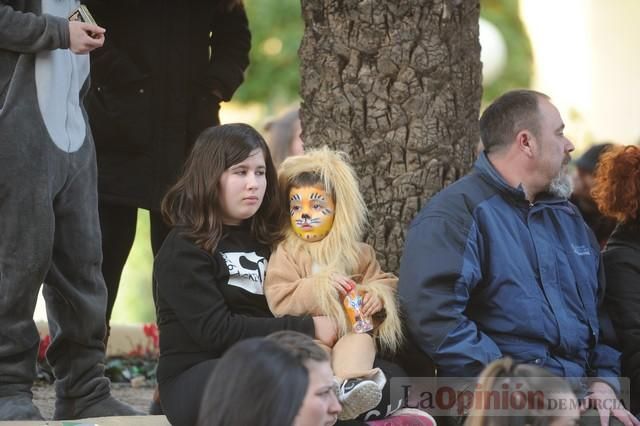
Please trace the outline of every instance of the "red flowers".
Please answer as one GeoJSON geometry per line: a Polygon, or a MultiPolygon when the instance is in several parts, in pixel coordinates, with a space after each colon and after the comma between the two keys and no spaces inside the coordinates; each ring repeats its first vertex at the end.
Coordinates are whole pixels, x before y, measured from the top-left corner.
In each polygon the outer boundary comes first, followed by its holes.
{"type": "Polygon", "coordinates": [[[135,348],[129,352],[129,356],[138,357],[157,357],[159,350],[159,335],[157,325],[154,323],[149,323],[142,326],[144,335],[147,337],[147,344],[144,346],[138,343],[135,348]]]}
{"type": "Polygon", "coordinates": [[[156,351],[159,347],[159,339],[158,328],[156,324],[154,323],[150,323],[148,324],[144,324],[143,327],[143,331],[145,335],[151,339],[153,344],[153,347],[156,351]]]}
{"type": "MultiPolygon", "coordinates": [[[[141,343],[137,343],[133,349],[127,354],[132,357],[145,357],[154,358],[158,356],[159,350],[159,334],[157,325],[154,323],[142,324],[143,333],[146,337],[146,342],[141,343]]],[[[38,354],[38,360],[41,361],[45,360],[46,352],[51,342],[51,338],[48,334],[40,339],[38,354]]]]}
{"type": "Polygon", "coordinates": [[[38,360],[42,362],[45,358],[46,354],[46,352],[51,342],[51,338],[50,335],[45,335],[44,337],[40,339],[39,347],[38,352],[38,360]]]}

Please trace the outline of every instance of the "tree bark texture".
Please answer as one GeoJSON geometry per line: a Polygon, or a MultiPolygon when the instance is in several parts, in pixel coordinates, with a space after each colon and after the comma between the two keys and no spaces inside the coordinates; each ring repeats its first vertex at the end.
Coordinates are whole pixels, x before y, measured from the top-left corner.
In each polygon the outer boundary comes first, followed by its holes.
{"type": "Polygon", "coordinates": [[[479,0],[301,0],[305,31],[300,48],[303,139],[307,148],[326,146],[348,153],[360,179],[361,190],[370,209],[370,230],[366,238],[375,247],[382,266],[387,271],[398,272],[407,226],[426,201],[445,186],[461,177],[470,169],[479,137],[477,125],[482,90],[479,33],[479,0]]]}

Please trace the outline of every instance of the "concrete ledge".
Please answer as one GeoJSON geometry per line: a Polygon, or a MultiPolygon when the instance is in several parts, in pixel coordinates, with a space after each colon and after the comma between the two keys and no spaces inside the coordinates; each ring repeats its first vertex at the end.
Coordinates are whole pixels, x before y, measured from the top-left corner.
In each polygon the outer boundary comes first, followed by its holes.
{"type": "Polygon", "coordinates": [[[165,416],[128,416],[124,417],[106,417],[77,420],[57,421],[0,421],[0,425],[23,426],[110,426],[171,426],[165,416]]]}
{"type": "MultiPolygon", "coordinates": [[[[145,356],[157,357],[158,353],[158,333],[155,324],[115,324],[111,326],[111,332],[107,346],[106,355],[110,357],[145,356]]],[[[35,321],[42,341],[49,333],[48,325],[46,321],[35,321]]]]}

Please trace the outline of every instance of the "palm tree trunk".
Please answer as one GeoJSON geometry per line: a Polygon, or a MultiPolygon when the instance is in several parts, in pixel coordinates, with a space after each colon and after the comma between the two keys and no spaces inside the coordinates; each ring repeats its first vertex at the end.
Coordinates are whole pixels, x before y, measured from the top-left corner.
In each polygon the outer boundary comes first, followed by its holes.
{"type": "Polygon", "coordinates": [[[471,167],[479,138],[477,124],[482,90],[480,52],[478,37],[479,0],[301,0],[305,31],[300,48],[303,139],[307,147],[329,146],[349,154],[360,178],[362,192],[369,207],[371,228],[366,240],[376,248],[381,264],[385,270],[398,272],[406,227],[422,206],[431,196],[466,173],[471,167]]]}

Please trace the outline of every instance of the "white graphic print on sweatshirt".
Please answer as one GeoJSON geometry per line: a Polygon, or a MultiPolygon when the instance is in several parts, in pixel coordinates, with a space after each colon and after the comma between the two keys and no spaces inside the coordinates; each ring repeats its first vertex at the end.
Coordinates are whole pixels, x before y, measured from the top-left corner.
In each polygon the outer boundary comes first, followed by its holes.
{"type": "Polygon", "coordinates": [[[264,294],[263,284],[267,265],[267,260],[254,252],[222,252],[221,254],[227,265],[229,272],[229,277],[228,284],[241,288],[251,293],[260,295],[264,294]]]}

